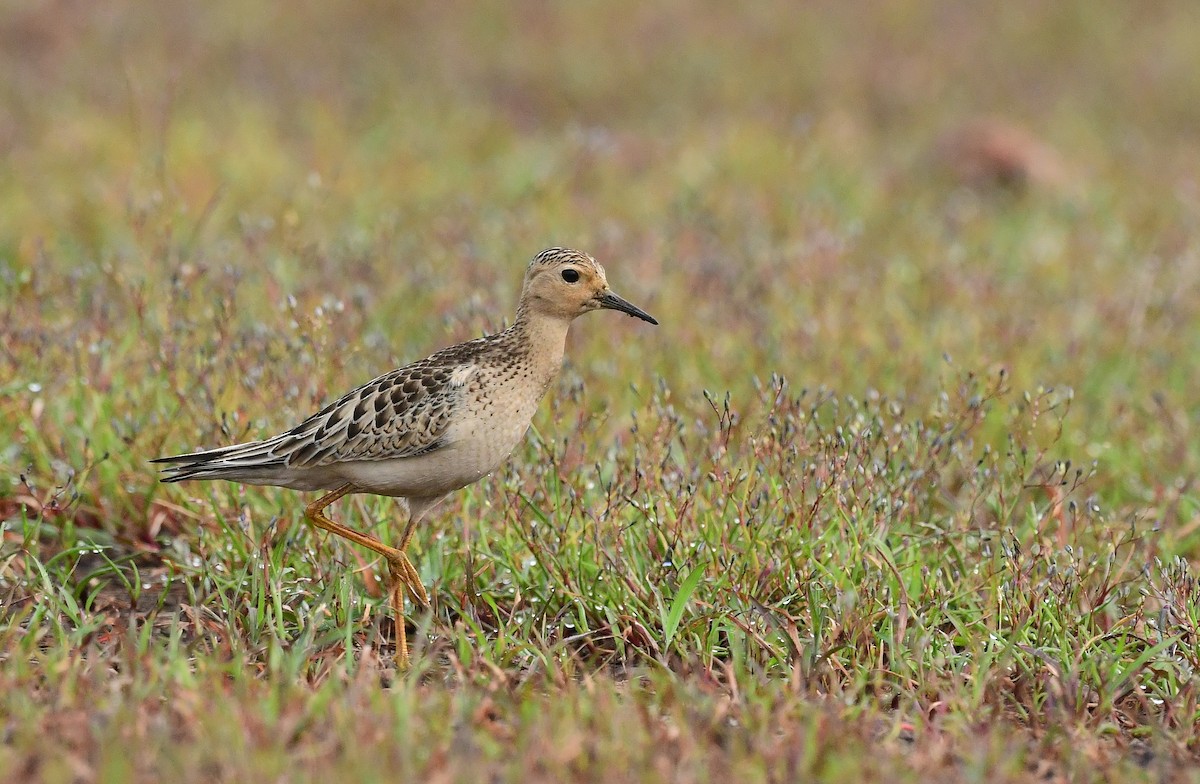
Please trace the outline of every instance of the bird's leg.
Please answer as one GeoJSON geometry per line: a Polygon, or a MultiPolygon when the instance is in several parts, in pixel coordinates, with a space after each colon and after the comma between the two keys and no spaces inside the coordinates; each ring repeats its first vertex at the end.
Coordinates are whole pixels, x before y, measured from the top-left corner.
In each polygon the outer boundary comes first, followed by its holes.
{"type": "Polygon", "coordinates": [[[418,573],[404,552],[407,545],[412,536],[415,520],[411,519],[406,527],[400,548],[393,548],[372,537],[335,522],[323,513],[327,507],[353,490],[354,485],[346,484],[308,504],[305,510],[305,517],[312,525],[349,540],[382,555],[388,563],[389,573],[389,601],[395,620],[397,639],[396,661],[401,670],[408,667],[408,651],[404,618],[404,592],[406,588],[415,602],[424,607],[429,607],[428,597],[418,573]]]}
{"type": "Polygon", "coordinates": [[[428,598],[419,576],[405,552],[410,542],[420,515],[410,513],[409,519],[396,551],[397,557],[393,558],[389,557],[389,566],[400,581],[407,587],[414,602],[424,607],[429,607],[428,598]]]}

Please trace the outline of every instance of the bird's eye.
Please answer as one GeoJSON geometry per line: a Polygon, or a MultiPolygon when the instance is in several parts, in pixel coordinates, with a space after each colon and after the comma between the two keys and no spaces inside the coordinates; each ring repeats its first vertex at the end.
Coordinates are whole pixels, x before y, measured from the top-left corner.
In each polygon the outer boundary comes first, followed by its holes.
{"type": "Polygon", "coordinates": [[[567,268],[562,271],[561,276],[564,281],[568,283],[575,283],[579,281],[580,277],[578,270],[571,268],[567,268]]]}

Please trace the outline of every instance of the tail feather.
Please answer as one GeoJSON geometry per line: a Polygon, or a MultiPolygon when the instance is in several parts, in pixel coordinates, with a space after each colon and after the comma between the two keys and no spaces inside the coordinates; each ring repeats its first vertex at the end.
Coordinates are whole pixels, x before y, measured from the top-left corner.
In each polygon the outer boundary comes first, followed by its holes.
{"type": "Polygon", "coordinates": [[[255,455],[261,455],[265,457],[274,456],[269,454],[274,447],[278,445],[280,438],[276,437],[266,440],[242,443],[219,448],[178,455],[161,457],[150,460],[151,463],[178,463],[211,462],[229,458],[240,458],[255,455]]]}
{"type": "Polygon", "coordinates": [[[175,482],[190,479],[231,479],[249,482],[245,477],[268,475],[275,470],[286,467],[287,456],[276,454],[274,450],[280,439],[274,438],[264,441],[252,442],[214,449],[153,459],[151,463],[168,465],[163,469],[162,482],[175,482]]]}
{"type": "Polygon", "coordinates": [[[270,472],[270,467],[265,466],[261,468],[253,469],[242,467],[208,467],[200,465],[188,465],[165,470],[160,480],[165,483],[173,483],[188,480],[201,480],[226,479],[247,484],[259,484],[282,485],[280,479],[270,472]]]}

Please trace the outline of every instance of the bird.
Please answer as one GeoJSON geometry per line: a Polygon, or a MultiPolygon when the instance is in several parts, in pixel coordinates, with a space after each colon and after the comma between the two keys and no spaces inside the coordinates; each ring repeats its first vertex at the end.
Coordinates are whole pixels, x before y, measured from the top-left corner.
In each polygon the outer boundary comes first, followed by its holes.
{"type": "Polygon", "coordinates": [[[477,482],[501,466],[524,437],[539,404],[562,367],[569,328],[577,317],[600,308],[617,311],[658,326],[656,318],[611,291],[603,266],[587,253],[557,246],[538,253],[527,265],[515,318],[507,329],[439,350],[424,359],[380,375],[331,402],[294,427],[272,438],[150,460],[165,465],[160,476],[167,483],[189,480],[227,480],[244,484],[326,492],[306,505],[303,516],[309,524],[380,554],[388,566],[388,601],[397,628],[395,660],[400,670],[409,667],[404,594],[423,609],[430,606],[428,594],[406,551],[420,522],[450,493],[477,482]],[[407,521],[395,547],[331,519],[325,510],[342,497],[359,492],[405,499],[407,521]]]}

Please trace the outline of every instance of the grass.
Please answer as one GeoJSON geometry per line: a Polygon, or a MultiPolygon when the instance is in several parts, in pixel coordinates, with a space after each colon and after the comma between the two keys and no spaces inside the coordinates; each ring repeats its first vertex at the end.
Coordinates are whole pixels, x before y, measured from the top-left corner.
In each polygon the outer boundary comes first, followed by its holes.
{"type": "MultiPolygon", "coordinates": [[[[4,3],[0,191],[0,764],[10,780],[477,780],[1194,781],[1200,711],[1196,563],[1200,553],[1200,418],[1199,73],[1196,9],[1180,1],[1134,10],[1079,2],[981,7],[917,0],[888,5],[492,4],[401,9],[385,4],[189,4],[4,3]],[[396,675],[379,562],[301,524],[302,494],[224,484],[160,485],[148,458],[277,433],[348,387],[444,345],[501,327],[511,312],[525,259],[555,243],[585,248],[606,264],[615,289],[658,317],[659,329],[600,313],[575,325],[564,372],[508,466],[447,500],[414,542],[414,561],[434,599],[434,611],[413,619],[414,671],[396,675]],[[979,120],[1028,132],[1006,156],[973,148],[967,129],[979,120]]],[[[342,520],[390,538],[399,513],[392,500],[358,496],[335,507],[342,520]]]]}

